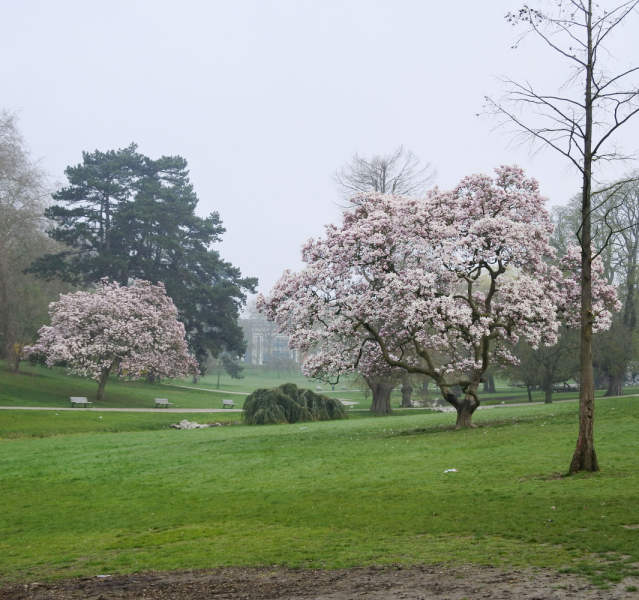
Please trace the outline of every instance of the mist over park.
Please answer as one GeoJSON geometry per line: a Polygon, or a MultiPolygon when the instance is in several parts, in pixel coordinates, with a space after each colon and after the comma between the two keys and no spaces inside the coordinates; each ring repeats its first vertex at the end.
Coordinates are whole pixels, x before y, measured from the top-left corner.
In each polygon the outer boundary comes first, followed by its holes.
{"type": "Polygon", "coordinates": [[[3,98],[0,104],[0,540],[0,599],[135,598],[392,598],[634,598],[639,592],[639,436],[639,162],[639,57],[636,44],[639,0],[555,0],[434,3],[353,0],[339,3],[119,1],[101,5],[65,0],[59,3],[10,3],[0,8],[3,98]]]}

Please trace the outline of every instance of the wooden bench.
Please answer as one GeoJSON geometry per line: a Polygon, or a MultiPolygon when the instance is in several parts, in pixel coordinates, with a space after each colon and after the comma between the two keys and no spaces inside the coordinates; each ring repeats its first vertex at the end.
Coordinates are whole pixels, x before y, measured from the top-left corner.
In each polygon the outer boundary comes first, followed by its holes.
{"type": "Polygon", "coordinates": [[[342,386],[341,389],[342,391],[346,391],[347,389],[347,387],[346,386],[342,386]]]}
{"type": "Polygon", "coordinates": [[[86,397],[70,397],[71,404],[72,408],[76,405],[80,405],[86,407],[93,402],[88,401],[86,397]]]}
{"type": "Polygon", "coordinates": [[[167,408],[174,403],[169,402],[168,399],[157,399],[156,397],[155,402],[155,407],[157,408],[163,406],[167,408]]]}
{"type": "Polygon", "coordinates": [[[223,408],[229,407],[230,408],[237,406],[237,404],[235,404],[233,400],[229,399],[223,399],[222,402],[223,408]]]}
{"type": "Polygon", "coordinates": [[[316,391],[322,391],[322,387],[321,386],[317,386],[316,389],[316,391]]]}

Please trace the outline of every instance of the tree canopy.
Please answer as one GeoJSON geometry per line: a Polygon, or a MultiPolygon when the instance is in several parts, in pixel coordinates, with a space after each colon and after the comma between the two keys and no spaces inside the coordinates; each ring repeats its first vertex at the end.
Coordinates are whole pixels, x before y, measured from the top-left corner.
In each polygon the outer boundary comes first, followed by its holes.
{"type": "Polygon", "coordinates": [[[203,218],[195,214],[198,198],[189,179],[186,159],[177,156],[152,159],[139,153],[135,144],[116,151],[83,153],[83,162],[65,170],[69,184],[52,195],[56,202],[45,213],[56,224],[48,233],[52,238],[66,245],[63,251],[46,255],[33,263],[30,270],[46,278],[59,277],[77,284],[94,284],[105,276],[125,286],[138,279],[163,284],[178,309],[180,319],[185,325],[188,344],[202,366],[209,350],[216,357],[223,349],[238,354],[244,353],[244,339],[236,318],[248,292],[252,292],[257,284],[256,278],[243,278],[239,269],[222,259],[212,245],[220,240],[225,231],[217,211],[203,218]]]}
{"type": "MultiPolygon", "coordinates": [[[[578,321],[578,313],[571,314],[579,295],[579,250],[571,248],[564,263],[568,276],[550,262],[555,254],[548,241],[553,228],[536,181],[525,177],[518,167],[500,167],[493,178],[483,175],[466,176],[453,191],[432,190],[423,199],[367,193],[358,198],[353,210],[345,212],[342,226],[327,225],[325,239],[308,241],[302,252],[306,267],[299,273],[285,272],[268,297],[259,299],[258,304],[288,337],[292,347],[303,352],[313,352],[302,367],[307,376],[328,378],[363,367],[369,372],[381,365],[431,377],[458,413],[457,427],[471,426],[471,415],[479,405],[478,386],[491,363],[506,364],[516,362],[511,349],[521,337],[534,346],[555,344],[561,314],[572,324],[578,321]],[[463,387],[464,399],[452,392],[455,385],[463,387]]],[[[600,262],[595,261],[593,270],[594,326],[604,329],[610,325],[610,308],[618,308],[614,288],[600,278],[600,262]]]]}
{"type": "Polygon", "coordinates": [[[62,363],[66,365],[68,372],[91,378],[99,382],[97,399],[102,400],[108,376],[113,372],[128,379],[136,379],[148,373],[160,378],[182,377],[197,371],[197,363],[187,352],[184,325],[177,320],[177,310],[162,285],[154,286],[146,281],[138,281],[127,287],[104,280],[98,284],[94,293],[82,291],[64,295],[50,306],[51,325],[40,328],[38,342],[24,351],[31,356],[44,358],[49,367],[62,363]]]}

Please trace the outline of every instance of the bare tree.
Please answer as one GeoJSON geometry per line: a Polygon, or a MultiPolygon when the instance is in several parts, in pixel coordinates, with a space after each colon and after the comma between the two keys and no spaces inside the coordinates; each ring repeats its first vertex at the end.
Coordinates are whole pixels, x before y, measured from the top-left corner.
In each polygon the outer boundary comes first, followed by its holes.
{"type": "Polygon", "coordinates": [[[3,110],[0,114],[0,354],[6,356],[14,371],[18,371],[23,345],[35,342],[35,334],[48,317],[47,306],[62,291],[67,291],[69,286],[63,286],[58,282],[43,282],[30,275],[26,275],[22,272],[34,259],[57,248],[57,244],[46,235],[45,230],[48,223],[44,216],[44,210],[49,196],[46,175],[37,162],[32,160],[17,126],[17,116],[3,110]]]}
{"type": "Polygon", "coordinates": [[[350,204],[351,197],[359,192],[376,192],[388,194],[409,195],[420,195],[434,183],[436,172],[429,162],[422,166],[420,159],[412,152],[400,146],[393,153],[384,155],[375,155],[369,159],[363,157],[356,153],[348,163],[335,173],[333,179],[343,200],[350,204]]]}
{"type": "Polygon", "coordinates": [[[591,287],[593,260],[597,254],[592,248],[593,185],[599,176],[598,167],[605,162],[629,159],[615,145],[615,134],[639,111],[639,67],[627,66],[613,72],[605,65],[605,59],[610,56],[607,45],[617,27],[636,11],[639,0],[624,1],[609,10],[602,9],[591,0],[539,0],[537,9],[525,4],[518,12],[506,15],[507,20],[515,25],[522,24],[527,28],[519,40],[529,35],[538,38],[570,66],[570,74],[557,92],[542,93],[527,82],[521,83],[509,78],[503,80],[505,95],[500,99],[486,98],[488,111],[498,116],[502,125],[512,128],[519,142],[529,143],[532,151],[550,147],[561,154],[582,176],[581,217],[577,232],[582,254],[580,368],[581,373],[579,434],[569,473],[599,470],[594,443],[594,385],[592,355],[592,329],[593,321],[591,287]]]}

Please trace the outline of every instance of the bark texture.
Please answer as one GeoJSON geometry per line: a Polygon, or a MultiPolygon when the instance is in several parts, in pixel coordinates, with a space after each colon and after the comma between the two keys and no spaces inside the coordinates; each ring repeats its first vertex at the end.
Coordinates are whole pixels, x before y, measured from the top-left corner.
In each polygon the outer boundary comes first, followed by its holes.
{"type": "Polygon", "coordinates": [[[373,378],[365,377],[366,380],[372,392],[372,402],[370,411],[380,414],[388,414],[391,412],[390,395],[394,387],[394,382],[388,378],[373,378]]]}
{"type": "Polygon", "coordinates": [[[619,396],[623,395],[622,379],[620,375],[612,375],[609,379],[608,387],[606,393],[603,395],[606,397],[619,396]]]}
{"type": "Polygon", "coordinates": [[[457,411],[457,417],[455,429],[468,428],[476,428],[477,426],[472,421],[472,415],[479,406],[479,402],[475,390],[471,390],[471,393],[466,393],[463,398],[459,398],[447,388],[443,388],[442,393],[444,397],[457,411]]]}
{"type": "Polygon", "coordinates": [[[581,249],[582,255],[580,365],[579,432],[576,448],[569,469],[570,474],[585,471],[593,472],[599,470],[594,443],[594,377],[592,355],[593,318],[592,307],[592,249],[591,190],[593,155],[592,148],[593,126],[593,106],[592,93],[594,60],[595,60],[592,35],[592,0],[588,1],[587,42],[588,46],[586,70],[585,108],[586,122],[584,139],[583,170],[581,249]]]}

